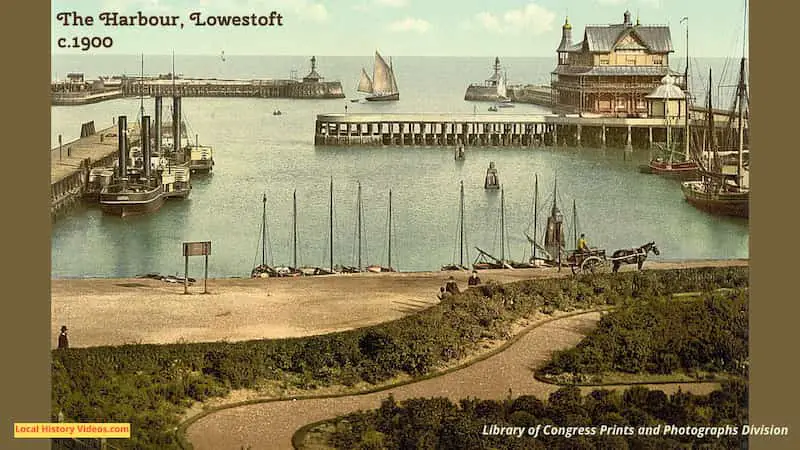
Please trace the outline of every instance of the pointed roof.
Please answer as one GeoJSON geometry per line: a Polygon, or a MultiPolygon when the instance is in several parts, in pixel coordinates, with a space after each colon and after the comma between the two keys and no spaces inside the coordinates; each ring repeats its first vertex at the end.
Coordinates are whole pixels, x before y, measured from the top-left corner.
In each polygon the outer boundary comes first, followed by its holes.
{"type": "Polygon", "coordinates": [[[634,26],[623,24],[612,24],[603,26],[594,25],[585,27],[583,42],[570,47],[567,51],[579,51],[585,44],[589,52],[606,53],[622,47],[617,46],[627,36],[631,36],[646,49],[654,53],[670,53],[674,51],[669,27],[664,25],[648,26],[638,25],[634,26]]]}

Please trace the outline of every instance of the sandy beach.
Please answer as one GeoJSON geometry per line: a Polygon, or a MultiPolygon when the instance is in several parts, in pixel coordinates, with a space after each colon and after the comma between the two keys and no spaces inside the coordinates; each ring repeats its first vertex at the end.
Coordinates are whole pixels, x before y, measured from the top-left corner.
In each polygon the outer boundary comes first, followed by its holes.
{"type": "MultiPolygon", "coordinates": [[[[184,285],[149,279],[54,279],[51,283],[51,342],[55,348],[61,324],[69,328],[70,347],[82,347],[138,343],[157,344],[184,342],[235,341],[269,338],[295,337],[341,331],[391,321],[436,304],[439,287],[451,274],[463,290],[470,272],[417,272],[413,273],[366,273],[296,278],[234,279],[208,279],[208,294],[203,294],[203,280],[199,279],[189,289],[190,295],[184,295],[184,285]]],[[[491,280],[503,283],[527,279],[572,275],[569,268],[557,269],[482,270],[479,275],[484,282],[491,280]]],[[[747,265],[747,260],[707,260],[678,262],[646,262],[645,269],[666,269],[684,267],[747,265]]],[[[635,266],[628,266],[622,270],[635,270],[635,266]]]]}

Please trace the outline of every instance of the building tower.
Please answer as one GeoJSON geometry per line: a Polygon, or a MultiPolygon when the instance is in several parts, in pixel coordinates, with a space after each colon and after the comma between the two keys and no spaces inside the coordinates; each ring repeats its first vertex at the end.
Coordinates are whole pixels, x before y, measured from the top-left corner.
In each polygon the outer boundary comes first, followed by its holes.
{"type": "Polygon", "coordinates": [[[564,25],[562,27],[562,38],[559,46],[557,50],[559,59],[558,65],[563,65],[567,64],[568,60],[568,52],[569,48],[572,44],[572,27],[568,20],[566,16],[564,25]]]}

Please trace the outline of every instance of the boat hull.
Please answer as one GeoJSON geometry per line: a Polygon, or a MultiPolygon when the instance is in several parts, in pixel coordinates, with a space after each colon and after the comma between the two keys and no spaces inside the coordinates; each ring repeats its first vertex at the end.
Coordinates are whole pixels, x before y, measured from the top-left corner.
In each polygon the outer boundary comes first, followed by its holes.
{"type": "Polygon", "coordinates": [[[708,192],[707,185],[702,182],[684,182],[681,187],[685,198],[687,202],[699,209],[718,215],[749,218],[749,191],[745,192],[708,192]]]}
{"type": "Polygon", "coordinates": [[[374,95],[365,97],[365,100],[373,102],[384,101],[399,101],[399,93],[391,93],[393,94],[378,95],[374,95]]]}
{"type": "Polygon", "coordinates": [[[681,162],[669,164],[669,163],[658,161],[651,161],[649,164],[640,166],[640,172],[644,173],[653,174],[678,179],[684,180],[699,179],[700,176],[698,166],[693,162],[681,162]]]}
{"type": "Polygon", "coordinates": [[[100,193],[99,200],[103,213],[123,217],[142,215],[154,212],[160,209],[163,205],[165,200],[161,186],[142,192],[105,190],[100,193]]]}

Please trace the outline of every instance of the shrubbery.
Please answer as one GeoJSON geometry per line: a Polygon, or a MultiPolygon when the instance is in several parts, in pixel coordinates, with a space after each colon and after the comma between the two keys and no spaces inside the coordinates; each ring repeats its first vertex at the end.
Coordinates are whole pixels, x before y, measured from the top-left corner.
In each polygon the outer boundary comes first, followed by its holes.
{"type": "Polygon", "coordinates": [[[178,413],[193,401],[226,394],[231,388],[253,388],[261,381],[276,380],[307,388],[338,384],[351,385],[359,381],[378,383],[404,373],[414,376],[430,373],[433,368],[473,352],[481,340],[506,338],[515,320],[539,310],[587,308],[657,295],[722,287],[736,288],[747,286],[749,270],[745,267],[630,272],[573,278],[533,280],[501,285],[491,284],[451,297],[431,308],[395,321],[352,331],[300,338],[254,341],[78,348],[53,351],[52,380],[53,419],[61,410],[68,421],[83,422],[112,421],[132,423],[132,438],[115,444],[127,448],[175,448],[177,444],[173,430],[178,422],[178,413]]]}
{"type": "Polygon", "coordinates": [[[577,435],[568,438],[540,433],[538,438],[481,435],[484,425],[528,427],[547,424],[565,427],[596,427],[605,426],[634,427],[663,425],[721,427],[729,425],[739,428],[747,422],[748,389],[744,381],[725,382],[721,389],[704,396],[679,392],[669,396],[662,391],[636,387],[624,391],[596,390],[583,398],[577,387],[566,387],[553,392],[546,403],[532,396],[522,396],[504,401],[464,399],[457,405],[445,398],[411,399],[398,404],[391,396],[376,410],[351,414],[326,422],[334,425],[335,431],[326,435],[328,444],[337,449],[521,449],[553,449],[702,448],[712,450],[747,448],[747,437],[739,435],[718,437],[709,435],[704,437],[672,435],[647,436],[643,435],[577,435]]]}
{"type": "Polygon", "coordinates": [[[725,372],[737,375],[747,375],[748,343],[748,292],[744,290],[735,290],[727,293],[705,293],[701,299],[688,301],[669,299],[657,299],[635,303],[610,313],[601,319],[596,329],[574,348],[554,353],[551,361],[539,373],[553,375],[564,373],[579,374],[595,374],[614,371],[633,373],[667,374],[680,370],[691,373],[696,371],[725,372]]]}

